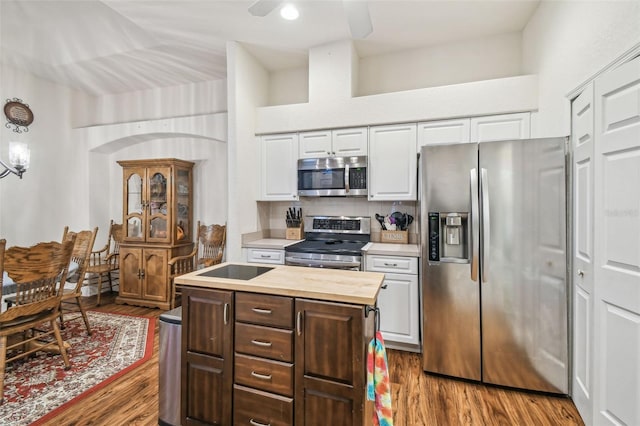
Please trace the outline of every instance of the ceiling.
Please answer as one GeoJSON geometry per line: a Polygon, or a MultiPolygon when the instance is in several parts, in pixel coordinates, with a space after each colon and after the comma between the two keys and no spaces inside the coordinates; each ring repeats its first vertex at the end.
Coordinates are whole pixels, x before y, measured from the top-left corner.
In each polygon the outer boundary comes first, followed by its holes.
{"type": "MultiPolygon", "coordinates": [[[[47,79],[96,95],[125,92],[226,78],[225,43],[231,40],[241,42],[270,70],[305,66],[309,48],[351,38],[342,0],[296,0],[301,16],[297,21],[284,21],[275,10],[265,17],[251,16],[247,10],[254,1],[186,0],[103,1],[91,0],[0,0],[0,50],[2,62],[47,79]]],[[[368,5],[374,31],[364,40],[355,40],[356,51],[362,57],[498,34],[521,31],[537,8],[539,0],[411,0],[369,0],[368,5]]]]}

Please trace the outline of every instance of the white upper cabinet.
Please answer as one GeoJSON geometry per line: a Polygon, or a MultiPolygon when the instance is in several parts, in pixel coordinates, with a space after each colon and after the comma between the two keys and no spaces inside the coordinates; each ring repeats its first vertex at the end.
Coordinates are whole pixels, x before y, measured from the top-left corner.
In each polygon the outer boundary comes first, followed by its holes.
{"type": "Polygon", "coordinates": [[[498,115],[471,118],[470,142],[481,142],[503,140],[526,139],[530,138],[530,113],[521,113],[498,115]]]}
{"type": "Polygon", "coordinates": [[[265,201],[288,201],[298,199],[297,190],[297,167],[298,145],[298,134],[292,134],[268,135],[259,138],[260,152],[260,200],[265,201]]]}
{"type": "Polygon", "coordinates": [[[369,163],[368,178],[369,200],[378,201],[384,201],[417,200],[417,156],[416,152],[417,144],[416,138],[417,130],[417,124],[403,124],[399,125],[377,126],[369,128],[369,163]]]}
{"type": "Polygon", "coordinates": [[[464,118],[462,119],[442,120],[418,123],[418,152],[422,146],[429,145],[447,144],[456,143],[468,143],[470,140],[470,118],[464,118]]]}
{"type": "Polygon", "coordinates": [[[305,132],[299,133],[299,158],[319,158],[333,156],[362,156],[367,155],[367,127],[361,127],[359,128],[353,128],[305,132]]]}

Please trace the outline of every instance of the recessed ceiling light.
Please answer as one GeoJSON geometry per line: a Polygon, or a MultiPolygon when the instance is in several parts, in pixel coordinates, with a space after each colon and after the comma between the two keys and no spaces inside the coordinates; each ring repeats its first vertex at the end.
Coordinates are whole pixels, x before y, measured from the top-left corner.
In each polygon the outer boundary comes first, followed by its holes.
{"type": "Polygon", "coordinates": [[[298,18],[299,16],[299,12],[295,5],[294,5],[290,3],[284,5],[280,11],[281,17],[287,20],[294,20],[298,18]]]}

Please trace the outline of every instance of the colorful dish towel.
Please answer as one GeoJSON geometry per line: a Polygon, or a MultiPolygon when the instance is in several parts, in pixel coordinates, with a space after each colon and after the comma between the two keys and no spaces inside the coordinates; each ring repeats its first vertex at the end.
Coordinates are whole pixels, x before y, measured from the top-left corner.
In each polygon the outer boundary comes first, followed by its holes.
{"type": "Polygon", "coordinates": [[[368,345],[367,360],[367,399],[374,402],[374,407],[373,424],[376,426],[393,426],[391,395],[387,358],[381,331],[377,331],[375,336],[368,345]]]}

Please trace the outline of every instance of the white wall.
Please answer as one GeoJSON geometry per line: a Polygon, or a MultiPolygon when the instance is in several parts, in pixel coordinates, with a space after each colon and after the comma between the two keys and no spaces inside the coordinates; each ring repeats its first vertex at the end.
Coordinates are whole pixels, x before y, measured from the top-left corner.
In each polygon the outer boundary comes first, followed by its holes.
{"type": "MultiPolygon", "coordinates": [[[[120,222],[122,217],[122,170],[116,161],[124,159],[176,158],[196,162],[194,169],[194,224],[199,220],[205,223],[225,223],[227,216],[227,131],[226,114],[218,111],[226,111],[226,80],[205,82],[105,96],[91,99],[86,106],[90,113],[85,113],[76,120],[78,127],[74,133],[75,139],[89,151],[91,174],[88,178],[91,190],[89,209],[89,221],[93,226],[106,227],[110,219],[120,222]]],[[[96,244],[101,244],[107,235],[99,232],[96,244]]]]}
{"type": "Polygon", "coordinates": [[[190,85],[95,98],[36,77],[24,71],[2,66],[0,93],[3,99],[18,97],[29,104],[34,113],[34,121],[28,132],[19,135],[4,127],[0,131],[0,158],[7,159],[8,141],[18,139],[29,143],[31,151],[31,166],[21,181],[13,175],[0,180],[0,236],[7,239],[9,245],[29,245],[45,240],[58,240],[67,224],[73,229],[83,229],[96,226],[100,228],[95,245],[101,245],[106,238],[105,230],[110,219],[122,220],[122,171],[115,161],[119,159],[155,158],[174,157],[198,162],[195,168],[195,193],[194,220],[221,223],[226,221],[227,207],[226,116],[223,112],[223,120],[214,120],[213,124],[224,129],[207,129],[208,133],[224,135],[214,139],[180,137],[166,138],[126,138],[107,148],[113,140],[96,141],[86,137],[86,133],[75,128],[88,123],[101,123],[189,115],[199,116],[214,110],[224,110],[226,105],[226,82],[207,82],[190,85]]]}
{"type": "Polygon", "coordinates": [[[539,79],[539,112],[532,133],[541,137],[548,136],[568,135],[570,131],[570,101],[566,95],[622,54],[640,42],[640,1],[543,1],[523,32],[523,72],[537,74],[539,79]]]}
{"type": "Polygon", "coordinates": [[[297,68],[275,71],[269,73],[268,105],[280,105],[302,103],[308,102],[309,96],[309,78],[308,67],[303,68],[297,68]]]}
{"type": "Polygon", "coordinates": [[[75,229],[88,226],[88,207],[87,152],[73,140],[71,127],[73,106],[77,100],[88,101],[88,97],[64,87],[36,77],[26,72],[2,65],[0,85],[0,95],[2,99],[20,98],[29,105],[35,117],[27,132],[19,135],[2,125],[0,129],[0,158],[8,162],[8,141],[20,140],[28,143],[31,151],[31,165],[21,181],[13,175],[0,179],[0,236],[7,239],[7,245],[31,245],[41,241],[60,240],[65,224],[75,229]]]}
{"type": "Polygon", "coordinates": [[[181,117],[215,113],[226,111],[227,103],[226,80],[216,80],[156,89],[96,97],[87,108],[89,112],[82,122],[77,123],[76,127],[92,125],[126,122],[157,119],[172,117],[181,117]]]}
{"type": "Polygon", "coordinates": [[[521,59],[521,33],[510,33],[477,39],[401,51],[383,55],[360,58],[357,96],[361,96],[462,83],[513,76],[522,74],[521,59]]]}
{"type": "Polygon", "coordinates": [[[303,198],[298,201],[290,202],[269,202],[268,228],[274,233],[284,235],[286,230],[285,219],[286,212],[289,207],[296,207],[302,209],[303,216],[312,215],[343,216],[360,216],[371,217],[371,224],[372,240],[376,241],[381,230],[381,226],[375,219],[375,214],[388,215],[394,211],[398,211],[412,215],[416,219],[410,226],[408,230],[410,235],[415,234],[411,238],[417,238],[418,229],[417,202],[413,201],[396,202],[386,201],[368,201],[366,197],[343,198],[337,197],[324,197],[322,198],[303,198]]]}
{"type": "Polygon", "coordinates": [[[256,108],[267,103],[268,95],[268,71],[238,42],[227,42],[229,136],[228,137],[229,208],[226,259],[238,261],[242,259],[241,234],[262,229],[259,219],[257,203],[259,168],[259,154],[255,136],[255,120],[256,108]]]}
{"type": "Polygon", "coordinates": [[[538,93],[537,78],[534,74],[445,86],[350,98],[336,99],[329,101],[300,104],[262,107],[257,109],[255,133],[273,133],[332,128],[419,121],[530,111],[537,110],[538,93]]]}

